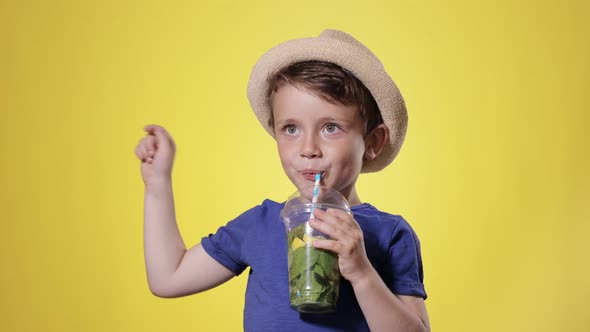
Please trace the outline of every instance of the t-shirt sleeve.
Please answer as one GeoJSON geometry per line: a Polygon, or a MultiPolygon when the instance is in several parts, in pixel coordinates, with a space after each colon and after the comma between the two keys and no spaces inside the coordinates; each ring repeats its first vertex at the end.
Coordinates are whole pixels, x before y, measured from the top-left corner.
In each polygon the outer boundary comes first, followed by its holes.
{"type": "Polygon", "coordinates": [[[418,238],[409,224],[401,216],[397,216],[399,220],[392,233],[385,270],[386,272],[385,281],[394,293],[400,295],[407,295],[418,296],[426,299],[427,297],[423,282],[424,277],[420,246],[418,238]]]}
{"type": "Polygon", "coordinates": [[[248,239],[251,228],[256,221],[257,217],[260,213],[260,205],[245,212],[225,225],[219,228],[215,234],[210,234],[202,239],[201,244],[205,251],[214,259],[237,275],[241,274],[248,266],[248,263],[245,261],[243,249],[248,239]]]}

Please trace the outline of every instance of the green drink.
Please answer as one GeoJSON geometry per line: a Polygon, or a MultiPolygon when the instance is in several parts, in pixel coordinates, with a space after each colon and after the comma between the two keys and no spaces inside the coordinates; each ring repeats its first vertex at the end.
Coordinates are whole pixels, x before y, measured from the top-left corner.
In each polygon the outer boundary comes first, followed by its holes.
{"type": "Polygon", "coordinates": [[[335,311],[339,293],[340,276],[337,256],[333,252],[315,248],[311,245],[314,239],[327,239],[326,235],[310,228],[308,222],[311,216],[312,209],[323,209],[334,208],[343,210],[351,213],[345,198],[339,192],[320,186],[317,203],[311,203],[314,186],[303,188],[290,197],[280,214],[286,227],[289,276],[290,303],[292,308],[300,312],[309,313],[326,313],[335,311]]]}
{"type": "Polygon", "coordinates": [[[289,287],[290,291],[291,307],[301,312],[312,313],[318,313],[331,312],[335,311],[336,303],[339,292],[340,277],[338,263],[338,259],[334,253],[320,249],[314,248],[311,244],[312,238],[308,239],[305,233],[305,225],[303,224],[292,230],[288,235],[289,287]]]}

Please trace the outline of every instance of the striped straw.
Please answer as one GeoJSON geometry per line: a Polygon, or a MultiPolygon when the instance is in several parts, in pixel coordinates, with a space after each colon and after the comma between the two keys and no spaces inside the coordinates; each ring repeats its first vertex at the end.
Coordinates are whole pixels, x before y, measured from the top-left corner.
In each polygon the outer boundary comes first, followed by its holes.
{"type": "Polygon", "coordinates": [[[313,212],[315,208],[316,203],[317,203],[319,188],[321,176],[321,173],[316,173],[315,179],[314,190],[312,199],[311,218],[313,218],[313,212]]]}
{"type": "MultiPolygon", "coordinates": [[[[310,220],[315,219],[313,213],[316,207],[317,202],[318,198],[319,189],[321,176],[321,173],[316,173],[315,178],[314,190],[312,200],[312,204],[310,214],[310,220]]],[[[311,228],[308,223],[306,223],[305,232],[309,235],[307,236],[311,236],[312,229],[311,228]]]]}

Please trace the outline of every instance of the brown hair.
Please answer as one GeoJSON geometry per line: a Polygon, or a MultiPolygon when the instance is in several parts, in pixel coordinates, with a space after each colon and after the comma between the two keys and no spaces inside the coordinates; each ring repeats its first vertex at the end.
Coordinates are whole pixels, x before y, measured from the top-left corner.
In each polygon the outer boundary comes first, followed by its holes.
{"type": "MultiPolygon", "coordinates": [[[[364,123],[364,130],[365,134],[370,133],[374,128],[383,123],[381,115],[376,102],[370,92],[359,79],[347,70],[335,64],[321,61],[306,61],[292,64],[282,69],[269,78],[269,91],[267,91],[267,96],[272,109],[272,98],[279,88],[287,84],[302,87],[316,94],[320,97],[328,102],[347,106],[352,105],[357,106],[359,110],[364,123]]],[[[274,128],[274,118],[272,110],[268,121],[270,126],[274,128]]]]}

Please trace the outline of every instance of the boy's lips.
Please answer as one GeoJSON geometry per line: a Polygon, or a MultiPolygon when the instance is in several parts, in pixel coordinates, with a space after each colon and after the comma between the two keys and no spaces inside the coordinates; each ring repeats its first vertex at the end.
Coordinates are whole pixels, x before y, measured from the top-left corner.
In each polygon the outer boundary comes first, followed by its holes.
{"type": "Polygon", "coordinates": [[[306,180],[313,181],[315,181],[316,174],[318,173],[322,173],[322,177],[324,176],[323,171],[321,171],[313,169],[305,169],[301,171],[300,172],[306,180]]]}

